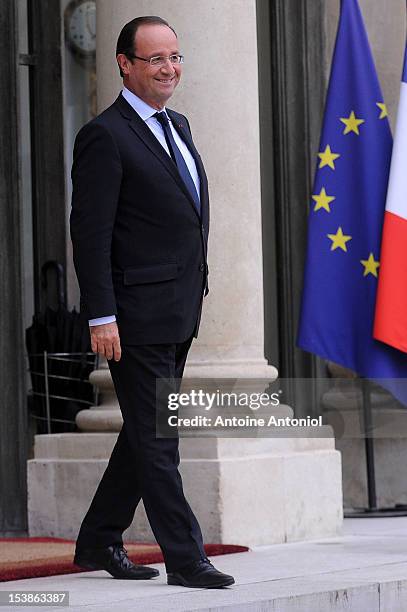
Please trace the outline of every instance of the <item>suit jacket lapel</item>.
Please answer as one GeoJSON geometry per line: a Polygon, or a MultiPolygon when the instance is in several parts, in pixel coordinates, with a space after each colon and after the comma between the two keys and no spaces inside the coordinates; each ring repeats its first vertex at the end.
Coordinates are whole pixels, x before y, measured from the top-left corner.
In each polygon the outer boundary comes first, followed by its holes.
{"type": "Polygon", "coordinates": [[[129,122],[129,126],[150,150],[163,164],[185,194],[190,202],[198,217],[199,217],[194,201],[179,173],[177,168],[173,161],[149,128],[141,118],[120,94],[116,101],[116,103],[121,113],[129,122]]]}
{"type": "Polygon", "coordinates": [[[173,125],[187,146],[195,161],[200,181],[200,189],[201,211],[202,217],[206,216],[209,198],[207,180],[203,164],[200,156],[193,142],[188,128],[180,116],[167,108],[167,112],[171,119],[173,125]]]}

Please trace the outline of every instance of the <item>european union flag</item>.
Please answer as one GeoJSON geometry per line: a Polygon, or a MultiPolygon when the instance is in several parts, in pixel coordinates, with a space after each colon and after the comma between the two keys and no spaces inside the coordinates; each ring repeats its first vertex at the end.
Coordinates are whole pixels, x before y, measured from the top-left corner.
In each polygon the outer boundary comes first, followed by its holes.
{"type": "MultiPolygon", "coordinates": [[[[380,262],[380,245],[392,146],[392,140],[387,114],[362,18],[357,0],[342,0],[340,19],[333,58],[309,217],[308,240],[298,344],[301,348],[351,369],[366,378],[375,379],[407,378],[407,360],[406,355],[372,338],[376,293],[380,262]]],[[[388,388],[402,401],[407,403],[407,386],[405,381],[380,380],[380,384],[388,388]]]]}

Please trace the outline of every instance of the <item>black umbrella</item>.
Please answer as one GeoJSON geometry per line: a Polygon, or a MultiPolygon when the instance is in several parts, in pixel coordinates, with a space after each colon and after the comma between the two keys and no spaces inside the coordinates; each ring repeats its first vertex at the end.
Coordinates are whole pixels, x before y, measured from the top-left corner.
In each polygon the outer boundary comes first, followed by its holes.
{"type": "Polygon", "coordinates": [[[90,338],[88,324],[75,309],[69,311],[66,306],[65,288],[65,274],[63,266],[55,261],[48,261],[42,266],[41,277],[43,290],[48,299],[48,275],[50,271],[56,272],[58,309],[47,306],[44,312],[34,314],[32,324],[26,331],[26,341],[32,384],[32,396],[29,408],[38,419],[48,418],[47,430],[50,434],[50,419],[53,423],[52,431],[71,431],[75,429],[74,420],[78,411],[93,404],[94,400],[93,388],[88,381],[89,374],[96,367],[96,355],[91,352],[90,338]],[[44,417],[44,405],[48,415],[44,417]]]}

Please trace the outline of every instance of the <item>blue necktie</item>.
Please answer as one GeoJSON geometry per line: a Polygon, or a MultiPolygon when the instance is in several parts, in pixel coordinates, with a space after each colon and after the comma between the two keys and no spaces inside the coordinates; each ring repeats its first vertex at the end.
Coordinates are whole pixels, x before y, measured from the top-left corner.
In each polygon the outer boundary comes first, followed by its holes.
{"type": "Polygon", "coordinates": [[[200,215],[200,200],[194,183],[184,158],[175,142],[169,122],[168,118],[165,112],[158,112],[153,115],[157,118],[163,129],[165,137],[171,156],[177,167],[180,175],[184,182],[193,199],[198,212],[200,215]]]}

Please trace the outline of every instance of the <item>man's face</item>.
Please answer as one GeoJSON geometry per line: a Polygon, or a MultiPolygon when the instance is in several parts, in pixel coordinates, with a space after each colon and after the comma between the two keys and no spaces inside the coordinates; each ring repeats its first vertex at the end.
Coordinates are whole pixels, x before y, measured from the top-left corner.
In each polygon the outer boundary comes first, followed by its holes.
{"type": "MultiPolygon", "coordinates": [[[[162,66],[151,66],[149,62],[145,62],[138,59],[131,60],[121,53],[117,58],[124,75],[123,82],[126,87],[148,104],[157,109],[161,110],[172,95],[180,79],[182,68],[181,64],[171,64],[169,60],[162,66]]],[[[142,25],[137,29],[134,52],[137,56],[147,59],[156,56],[168,56],[179,53],[177,37],[171,29],[164,25],[142,25]]]]}

